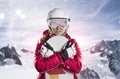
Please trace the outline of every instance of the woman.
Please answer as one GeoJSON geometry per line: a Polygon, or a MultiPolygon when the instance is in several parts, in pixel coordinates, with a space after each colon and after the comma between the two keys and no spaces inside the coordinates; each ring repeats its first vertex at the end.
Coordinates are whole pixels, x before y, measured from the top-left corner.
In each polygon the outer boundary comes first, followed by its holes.
{"type": "Polygon", "coordinates": [[[46,79],[46,78],[45,74],[50,71],[56,68],[61,68],[65,71],[66,71],[70,72],[73,76],[73,79],[78,79],[76,75],[76,73],[79,73],[81,69],[82,66],[81,61],[81,53],[78,45],[76,41],[74,40],[76,39],[71,39],[71,38],[67,33],[68,27],[69,29],[70,18],[67,13],[63,10],[59,8],[54,8],[56,9],[51,10],[48,15],[48,19],[47,20],[49,29],[48,29],[43,32],[43,36],[38,43],[36,47],[35,56],[35,67],[36,69],[39,73],[38,79],[46,79]],[[63,49],[60,51],[54,51],[50,45],[46,44],[46,41],[50,39],[51,37],[55,37],[53,36],[63,36],[69,40],[66,45],[65,49],[63,49]],[[74,56],[71,57],[71,53],[74,53],[74,56]],[[52,55],[48,55],[51,53],[52,53],[52,55]]]}

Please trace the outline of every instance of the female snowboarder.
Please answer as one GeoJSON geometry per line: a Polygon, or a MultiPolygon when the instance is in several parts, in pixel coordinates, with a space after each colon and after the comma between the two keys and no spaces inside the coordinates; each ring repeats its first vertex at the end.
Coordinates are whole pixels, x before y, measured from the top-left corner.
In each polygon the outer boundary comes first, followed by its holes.
{"type": "MultiPolygon", "coordinates": [[[[45,74],[50,71],[55,69],[56,68],[61,68],[65,71],[66,71],[70,72],[73,77],[72,79],[78,79],[76,75],[76,73],[79,73],[82,67],[81,60],[81,54],[80,49],[76,41],[74,40],[76,39],[73,39],[68,35],[67,31],[69,27],[70,19],[69,15],[62,9],[60,8],[56,8],[52,10],[48,13],[48,17],[47,20],[49,29],[48,29],[43,32],[43,36],[39,41],[36,47],[35,54],[35,67],[36,69],[39,73],[38,79],[47,79],[47,78],[45,74]],[[47,43],[46,42],[51,38],[55,36],[62,36],[68,39],[69,40],[66,45],[65,48],[60,51],[54,51],[52,47],[47,43]],[[73,55],[74,53],[74,57],[73,55]]],[[[64,79],[69,79],[67,78],[61,78],[64,79]]],[[[60,79],[59,77],[58,79],[60,79]]]]}

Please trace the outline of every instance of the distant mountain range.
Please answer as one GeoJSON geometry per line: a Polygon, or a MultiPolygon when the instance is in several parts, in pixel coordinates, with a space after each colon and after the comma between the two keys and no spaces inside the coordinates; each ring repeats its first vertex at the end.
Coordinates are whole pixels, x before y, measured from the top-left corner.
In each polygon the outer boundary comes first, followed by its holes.
{"type": "MultiPolygon", "coordinates": [[[[88,50],[85,52],[89,52],[91,55],[98,54],[98,56],[95,56],[96,60],[97,61],[98,57],[100,61],[100,62],[95,62],[96,63],[91,65],[93,65],[93,67],[89,68],[90,67],[90,63],[88,66],[87,64],[88,68],[84,69],[82,70],[84,71],[81,71],[80,75],[83,76],[82,79],[120,79],[120,40],[107,41],[101,40],[103,41],[99,42],[88,50]],[[102,67],[100,71],[100,66],[102,67]],[[111,72],[113,73],[111,76],[111,72]],[[90,75],[93,74],[95,75],[90,75]],[[108,71],[105,71],[106,70],[108,71]],[[102,76],[103,75],[105,76],[102,76]]],[[[94,62],[94,61],[88,61],[90,62],[94,62]]]]}

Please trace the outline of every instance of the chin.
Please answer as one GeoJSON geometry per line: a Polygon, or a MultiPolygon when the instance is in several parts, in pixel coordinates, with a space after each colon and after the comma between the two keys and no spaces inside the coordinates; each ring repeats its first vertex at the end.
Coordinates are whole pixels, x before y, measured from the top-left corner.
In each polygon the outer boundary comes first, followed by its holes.
{"type": "Polygon", "coordinates": [[[59,36],[62,36],[63,33],[58,33],[55,35],[59,36]]]}

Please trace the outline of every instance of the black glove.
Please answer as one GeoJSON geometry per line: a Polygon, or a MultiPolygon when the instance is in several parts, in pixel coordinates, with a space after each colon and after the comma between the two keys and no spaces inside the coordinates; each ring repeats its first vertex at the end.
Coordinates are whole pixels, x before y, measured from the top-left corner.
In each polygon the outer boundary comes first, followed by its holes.
{"type": "Polygon", "coordinates": [[[64,49],[66,49],[72,46],[74,44],[69,41],[71,40],[67,41],[67,43],[64,49]]]}
{"type": "Polygon", "coordinates": [[[66,46],[61,50],[60,54],[64,62],[65,61],[68,59],[68,55],[67,48],[71,47],[71,46],[74,44],[70,42],[70,39],[66,44],[66,46]]]}
{"type": "Polygon", "coordinates": [[[52,48],[50,44],[46,42],[45,44],[44,42],[44,46],[49,49],[53,51],[54,52],[55,52],[53,48],[53,46],[52,48]]]}
{"type": "Polygon", "coordinates": [[[68,59],[68,53],[66,49],[62,49],[64,50],[61,50],[60,54],[64,62],[65,61],[68,59]]]}

